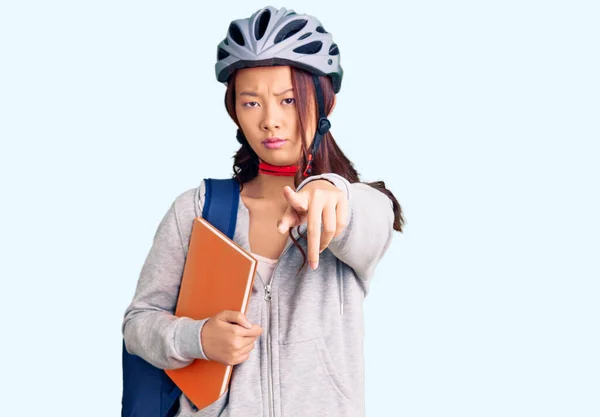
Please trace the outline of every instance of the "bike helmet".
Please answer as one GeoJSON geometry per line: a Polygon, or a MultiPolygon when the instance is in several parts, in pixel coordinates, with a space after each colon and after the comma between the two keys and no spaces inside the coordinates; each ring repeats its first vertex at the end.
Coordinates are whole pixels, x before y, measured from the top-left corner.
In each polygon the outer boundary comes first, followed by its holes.
{"type": "Polygon", "coordinates": [[[219,43],[215,68],[216,76],[219,82],[226,83],[233,71],[240,68],[275,65],[291,65],[318,75],[326,75],[330,77],[336,94],[340,91],[343,72],[340,62],[339,50],[330,33],[326,32],[319,20],[312,16],[295,12],[284,8],[279,9],[269,6],[256,12],[248,18],[231,21],[226,38],[219,43]]]}

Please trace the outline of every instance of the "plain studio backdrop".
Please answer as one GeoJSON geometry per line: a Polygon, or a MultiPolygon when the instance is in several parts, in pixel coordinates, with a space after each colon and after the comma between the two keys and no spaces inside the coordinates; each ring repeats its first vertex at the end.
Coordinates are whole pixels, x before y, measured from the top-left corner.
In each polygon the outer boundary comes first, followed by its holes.
{"type": "MultiPolygon", "coordinates": [[[[411,417],[600,416],[600,191],[600,24],[600,7],[593,1],[455,1],[334,3],[321,1],[273,4],[317,16],[340,47],[345,77],[331,121],[335,138],[365,181],[384,180],[402,205],[407,221],[378,268],[365,304],[366,415],[411,417]]],[[[159,222],[176,196],[207,178],[229,176],[236,148],[235,127],[222,105],[225,88],[213,76],[217,44],[225,37],[229,21],[247,16],[269,3],[250,1],[0,1],[0,131],[2,330],[3,384],[0,415],[117,416],[121,410],[121,321],[159,222]]]]}

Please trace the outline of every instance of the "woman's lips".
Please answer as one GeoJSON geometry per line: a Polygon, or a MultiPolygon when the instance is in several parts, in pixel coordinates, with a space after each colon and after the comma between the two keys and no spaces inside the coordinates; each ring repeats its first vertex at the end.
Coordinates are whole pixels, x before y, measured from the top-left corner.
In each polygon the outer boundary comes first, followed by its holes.
{"type": "Polygon", "coordinates": [[[286,142],[286,140],[270,140],[268,141],[264,141],[263,143],[266,148],[270,149],[274,149],[282,147],[286,142]]]}

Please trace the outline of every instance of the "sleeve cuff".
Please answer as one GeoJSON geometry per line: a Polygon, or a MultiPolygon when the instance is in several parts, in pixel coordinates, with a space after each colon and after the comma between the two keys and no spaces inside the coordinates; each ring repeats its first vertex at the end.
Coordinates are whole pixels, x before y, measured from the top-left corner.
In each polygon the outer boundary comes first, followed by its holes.
{"type": "Polygon", "coordinates": [[[175,335],[177,350],[182,357],[188,359],[199,359],[208,360],[202,347],[201,340],[201,332],[204,325],[209,319],[208,318],[200,320],[193,320],[189,318],[181,318],[181,322],[178,327],[177,331],[175,335]]]}
{"type": "Polygon", "coordinates": [[[325,173],[318,175],[312,176],[302,181],[297,187],[296,192],[298,192],[308,183],[312,181],[319,180],[326,180],[328,181],[340,189],[345,191],[348,199],[350,198],[350,182],[346,179],[338,174],[332,173],[325,173]]]}

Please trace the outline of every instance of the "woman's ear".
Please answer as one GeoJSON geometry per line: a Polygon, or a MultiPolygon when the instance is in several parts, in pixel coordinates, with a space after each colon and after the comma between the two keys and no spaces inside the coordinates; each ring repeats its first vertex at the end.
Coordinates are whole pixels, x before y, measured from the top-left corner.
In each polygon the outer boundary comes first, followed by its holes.
{"type": "Polygon", "coordinates": [[[335,108],[337,100],[337,96],[335,95],[334,94],[332,106],[330,111],[329,112],[328,117],[329,117],[335,108]]]}

